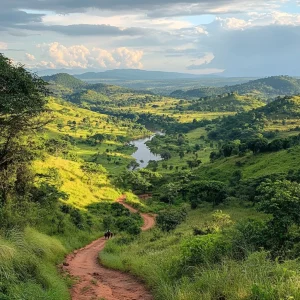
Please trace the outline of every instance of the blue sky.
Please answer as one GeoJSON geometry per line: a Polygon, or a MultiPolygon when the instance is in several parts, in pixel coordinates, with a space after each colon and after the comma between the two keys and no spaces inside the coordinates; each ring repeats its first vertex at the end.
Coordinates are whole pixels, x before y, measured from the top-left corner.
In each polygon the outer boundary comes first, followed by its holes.
{"type": "Polygon", "coordinates": [[[300,7],[298,1],[286,0],[153,0],[50,0],[15,0],[5,2],[0,13],[0,51],[14,60],[25,64],[32,69],[50,69],[54,71],[67,68],[71,73],[82,73],[88,71],[98,71],[121,68],[136,68],[140,69],[185,72],[199,74],[220,74],[226,76],[300,75],[300,63],[298,58],[300,51],[300,7]]]}

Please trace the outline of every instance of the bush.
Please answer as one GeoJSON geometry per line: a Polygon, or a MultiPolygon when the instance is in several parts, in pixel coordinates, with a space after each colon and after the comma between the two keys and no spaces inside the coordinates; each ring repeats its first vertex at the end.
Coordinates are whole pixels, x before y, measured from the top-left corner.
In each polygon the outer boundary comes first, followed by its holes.
{"type": "Polygon", "coordinates": [[[185,265],[194,266],[200,264],[208,264],[220,262],[223,257],[231,254],[231,242],[227,240],[222,236],[217,234],[210,234],[203,236],[197,236],[189,239],[183,243],[182,248],[182,260],[185,265]]]}
{"type": "Polygon", "coordinates": [[[249,219],[240,222],[236,224],[233,230],[230,234],[234,252],[236,257],[241,259],[246,257],[248,253],[259,250],[265,245],[267,237],[266,236],[266,225],[265,221],[249,219]]]}
{"type": "Polygon", "coordinates": [[[140,220],[139,218],[135,218],[131,216],[130,217],[124,216],[120,217],[116,220],[116,226],[120,231],[124,231],[128,233],[133,235],[137,235],[141,232],[140,225],[140,220]]]}
{"type": "Polygon", "coordinates": [[[173,230],[186,219],[187,213],[185,209],[180,210],[182,211],[173,210],[163,211],[159,213],[156,219],[157,224],[158,226],[162,231],[169,232],[173,230]]]}

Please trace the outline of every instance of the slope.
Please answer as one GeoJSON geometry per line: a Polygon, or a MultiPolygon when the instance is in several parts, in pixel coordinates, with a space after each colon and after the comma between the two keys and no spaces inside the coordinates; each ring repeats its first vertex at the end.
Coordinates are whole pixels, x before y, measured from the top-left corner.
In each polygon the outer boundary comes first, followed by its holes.
{"type": "Polygon", "coordinates": [[[262,97],[275,97],[281,95],[294,95],[300,93],[300,80],[292,77],[286,76],[275,76],[271,77],[265,78],[250,81],[246,83],[230,86],[218,87],[206,87],[184,91],[182,90],[176,90],[170,94],[171,97],[184,98],[197,98],[222,94],[236,92],[242,95],[247,94],[255,94],[262,97]]]}
{"type": "Polygon", "coordinates": [[[243,112],[236,115],[225,118],[216,123],[214,128],[210,128],[209,133],[209,138],[216,140],[229,140],[249,138],[254,135],[261,134],[265,132],[284,132],[294,134],[297,132],[300,125],[300,96],[287,96],[285,97],[280,97],[265,106],[247,112],[243,112]]]}

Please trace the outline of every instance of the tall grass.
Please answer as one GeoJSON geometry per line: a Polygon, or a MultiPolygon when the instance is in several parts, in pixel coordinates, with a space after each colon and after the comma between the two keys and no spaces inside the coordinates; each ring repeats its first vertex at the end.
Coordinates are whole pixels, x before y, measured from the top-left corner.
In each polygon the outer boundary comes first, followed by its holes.
{"type": "MultiPolygon", "coordinates": [[[[256,300],[300,299],[300,264],[297,260],[281,263],[269,259],[267,252],[262,251],[253,253],[243,260],[236,260],[230,256],[225,256],[218,262],[214,262],[190,265],[183,259],[183,249],[185,242],[192,238],[192,226],[200,226],[211,220],[211,213],[208,207],[204,209],[191,212],[188,221],[170,234],[166,234],[156,229],[144,233],[132,242],[120,237],[110,241],[105,249],[100,255],[101,262],[110,267],[131,273],[143,279],[151,289],[156,299],[177,300],[214,300],[218,299],[235,300],[239,299],[256,300]]],[[[222,210],[232,214],[234,222],[244,218],[248,215],[258,218],[262,217],[253,210],[238,207],[222,210]]]]}
{"type": "Polygon", "coordinates": [[[39,299],[60,300],[69,299],[69,294],[66,282],[62,280],[56,268],[56,264],[61,262],[67,250],[60,241],[54,238],[38,232],[31,228],[26,228],[23,232],[16,230],[11,230],[6,232],[6,236],[0,236],[0,299],[33,299],[39,299]]]}
{"type": "Polygon", "coordinates": [[[28,227],[23,230],[12,229],[0,235],[0,300],[37,300],[65,300],[70,299],[69,290],[68,290],[70,282],[68,278],[63,278],[57,267],[63,260],[66,254],[76,248],[79,248],[100,236],[99,230],[83,231],[70,226],[70,230],[59,236],[50,236],[40,232],[35,229],[28,227]]]}

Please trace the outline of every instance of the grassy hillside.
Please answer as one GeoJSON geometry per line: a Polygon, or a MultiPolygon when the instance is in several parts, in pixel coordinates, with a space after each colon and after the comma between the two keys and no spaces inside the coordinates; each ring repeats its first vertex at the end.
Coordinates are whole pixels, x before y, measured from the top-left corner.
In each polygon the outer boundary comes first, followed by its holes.
{"type": "Polygon", "coordinates": [[[299,120],[299,111],[300,107],[299,96],[289,96],[281,98],[281,96],[265,106],[247,112],[243,112],[236,115],[225,118],[215,124],[215,127],[210,128],[209,137],[213,139],[224,140],[246,139],[254,136],[258,134],[263,134],[266,132],[273,132],[276,136],[279,132],[293,135],[297,134],[300,123],[299,120]]]}
{"type": "Polygon", "coordinates": [[[130,89],[117,86],[100,83],[94,84],[87,84],[79,81],[73,76],[62,74],[52,75],[44,78],[51,83],[51,88],[54,92],[56,96],[61,96],[66,100],[80,106],[81,107],[108,114],[113,114],[128,117],[128,114],[143,115],[162,116],[171,118],[180,123],[188,123],[194,120],[201,120],[205,119],[209,120],[220,117],[233,114],[240,109],[246,110],[263,105],[260,101],[250,97],[230,96],[222,102],[217,99],[203,103],[194,104],[191,102],[183,102],[173,98],[154,95],[150,92],[130,90],[130,89]]]}
{"type": "Polygon", "coordinates": [[[168,96],[172,92],[179,89],[185,90],[189,90],[203,87],[208,86],[222,87],[226,85],[235,85],[248,82],[257,78],[247,78],[239,77],[235,78],[219,77],[204,77],[196,79],[170,79],[160,80],[156,78],[152,80],[144,80],[140,78],[134,80],[127,78],[123,79],[109,78],[99,78],[98,79],[96,75],[95,78],[87,78],[89,79],[79,78],[89,83],[102,83],[115,85],[120,86],[134,90],[140,91],[141,90],[150,92],[161,95],[168,96]]]}
{"type": "MultiPolygon", "coordinates": [[[[278,299],[276,298],[264,298],[264,295],[269,295],[269,289],[274,289],[281,298],[292,294],[296,300],[299,295],[299,287],[296,283],[300,276],[296,261],[282,263],[269,261],[265,252],[256,253],[241,261],[228,258],[223,259],[222,263],[205,262],[197,265],[185,265],[185,249],[190,246],[195,253],[201,253],[201,248],[196,249],[196,241],[204,240],[209,252],[211,241],[203,236],[193,236],[193,228],[200,228],[216,222],[213,217],[215,210],[207,206],[202,206],[200,210],[190,211],[187,221],[171,233],[163,233],[156,230],[144,234],[139,238],[128,245],[120,244],[119,240],[110,241],[105,250],[100,255],[101,262],[110,267],[130,272],[144,279],[154,289],[155,299],[180,300],[186,299],[191,300],[201,299],[206,300],[225,298],[226,299],[278,299]],[[194,241],[194,245],[188,242],[194,241]],[[287,269],[291,271],[286,273],[287,269]]],[[[250,217],[257,220],[265,217],[250,208],[222,207],[222,214],[230,216],[230,220],[235,224],[250,217]]]]}
{"type": "Polygon", "coordinates": [[[230,111],[234,112],[245,111],[249,111],[249,110],[264,106],[265,104],[263,101],[259,100],[252,96],[242,96],[236,93],[227,94],[218,96],[207,97],[192,101],[192,104],[187,107],[187,110],[200,111],[215,111],[222,112],[222,111],[226,112],[230,111]]]}
{"type": "Polygon", "coordinates": [[[46,175],[48,171],[54,168],[58,171],[58,176],[61,182],[60,190],[69,195],[69,196],[65,203],[80,208],[84,208],[93,203],[104,201],[114,201],[123,194],[116,188],[113,185],[108,177],[108,173],[104,172],[101,174],[96,174],[90,177],[83,171],[81,167],[83,163],[76,162],[57,157],[49,156],[43,161],[37,161],[34,165],[36,172],[41,176],[46,175]]]}
{"type": "Polygon", "coordinates": [[[197,171],[200,177],[208,179],[212,179],[224,181],[227,181],[231,179],[235,171],[241,171],[243,178],[247,179],[250,178],[256,178],[266,176],[272,174],[276,174],[281,173],[288,174],[289,171],[295,171],[299,169],[300,161],[300,147],[299,146],[273,153],[253,155],[254,154],[249,154],[243,157],[236,156],[223,159],[202,166],[197,171]]]}
{"type": "Polygon", "coordinates": [[[43,79],[44,80],[52,85],[56,85],[72,90],[81,89],[79,88],[84,88],[87,84],[79,79],[75,78],[75,77],[70,75],[66,73],[59,73],[54,75],[48,76],[44,76],[43,79]]]}
{"type": "Polygon", "coordinates": [[[247,94],[256,94],[262,97],[275,97],[281,95],[294,95],[300,93],[300,80],[292,77],[286,76],[275,76],[271,77],[249,81],[250,82],[231,86],[226,86],[218,88],[214,87],[206,87],[184,91],[182,90],[176,90],[170,94],[171,97],[184,98],[188,99],[191,98],[198,98],[229,93],[236,92],[242,95],[247,94]]]}

